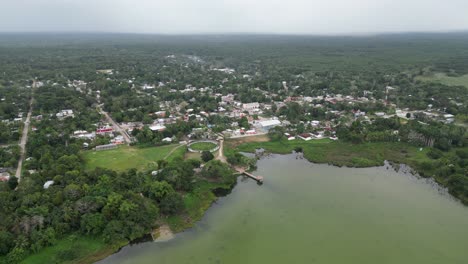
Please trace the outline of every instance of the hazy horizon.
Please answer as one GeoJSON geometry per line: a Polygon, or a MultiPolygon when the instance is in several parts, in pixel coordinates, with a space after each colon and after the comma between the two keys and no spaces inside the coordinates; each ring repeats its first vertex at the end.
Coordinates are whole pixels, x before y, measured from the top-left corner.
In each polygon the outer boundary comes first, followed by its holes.
{"type": "Polygon", "coordinates": [[[461,30],[433,31],[403,31],[385,32],[349,33],[332,33],[328,34],[324,33],[287,33],[265,32],[198,32],[176,33],[171,33],[151,32],[147,33],[141,32],[93,31],[0,31],[0,34],[34,34],[41,35],[39,34],[54,35],[68,35],[79,34],[90,35],[97,34],[120,35],[127,35],[170,36],[234,36],[238,35],[251,36],[288,36],[321,37],[370,37],[375,36],[398,35],[417,35],[432,34],[436,35],[441,34],[468,34],[468,29],[461,30]]]}
{"type": "Polygon", "coordinates": [[[0,18],[0,32],[5,33],[117,33],[183,35],[228,34],[314,35],[336,36],[349,35],[354,36],[384,34],[413,33],[439,33],[468,31],[468,17],[465,12],[468,8],[468,1],[460,0],[448,0],[443,2],[436,0],[384,0],[380,1],[366,0],[330,0],[326,1],[312,0],[291,0],[287,1],[273,0],[259,0],[255,1],[241,0],[207,0],[193,1],[175,0],[169,1],[127,0],[5,0],[2,6],[4,13],[0,18]]]}

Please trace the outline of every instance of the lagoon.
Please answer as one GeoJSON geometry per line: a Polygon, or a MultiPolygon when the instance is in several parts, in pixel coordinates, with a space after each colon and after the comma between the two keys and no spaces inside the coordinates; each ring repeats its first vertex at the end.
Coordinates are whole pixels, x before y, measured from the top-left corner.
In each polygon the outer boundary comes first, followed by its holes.
{"type": "Polygon", "coordinates": [[[468,263],[468,209],[430,181],[413,176],[404,168],[398,173],[390,166],[367,168],[342,168],[321,164],[314,164],[293,155],[272,155],[258,161],[256,175],[264,175],[265,183],[259,187],[253,180],[241,177],[231,194],[218,200],[207,212],[203,219],[190,230],[177,234],[175,238],[167,242],[149,242],[126,246],[117,253],[98,263],[172,263],[321,263],[325,264],[344,263],[368,264],[403,263],[438,263],[468,263]]]}

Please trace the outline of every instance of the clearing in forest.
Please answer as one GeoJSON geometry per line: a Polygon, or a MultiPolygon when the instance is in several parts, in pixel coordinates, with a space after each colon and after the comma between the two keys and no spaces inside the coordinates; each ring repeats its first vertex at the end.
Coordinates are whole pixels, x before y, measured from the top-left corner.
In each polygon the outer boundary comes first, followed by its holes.
{"type": "Polygon", "coordinates": [[[468,75],[463,75],[458,77],[454,77],[448,76],[444,73],[435,73],[435,74],[428,76],[420,76],[416,77],[417,80],[429,82],[437,82],[450,86],[464,86],[468,88],[468,75]]]}

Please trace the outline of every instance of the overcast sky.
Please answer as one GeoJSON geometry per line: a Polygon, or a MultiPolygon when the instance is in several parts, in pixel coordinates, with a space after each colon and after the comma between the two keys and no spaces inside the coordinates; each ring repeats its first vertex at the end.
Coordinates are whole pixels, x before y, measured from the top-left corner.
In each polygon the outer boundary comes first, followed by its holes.
{"type": "Polygon", "coordinates": [[[62,31],[156,33],[277,33],[300,34],[350,34],[422,31],[449,31],[468,30],[468,0],[292,0],[0,0],[0,32],[37,32],[62,31]]]}

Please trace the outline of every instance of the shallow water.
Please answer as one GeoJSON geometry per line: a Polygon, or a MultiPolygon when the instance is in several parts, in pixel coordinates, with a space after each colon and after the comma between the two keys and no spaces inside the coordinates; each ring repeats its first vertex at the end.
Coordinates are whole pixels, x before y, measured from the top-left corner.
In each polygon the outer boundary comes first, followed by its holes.
{"type": "Polygon", "coordinates": [[[384,167],[359,169],[313,164],[290,155],[275,155],[259,160],[256,174],[264,176],[265,182],[261,187],[248,179],[240,178],[239,183],[228,197],[221,198],[208,211],[204,218],[192,229],[176,235],[175,239],[162,243],[149,242],[128,246],[99,263],[287,263],[322,263],[326,264],[343,263],[380,263],[425,263],[468,263],[468,209],[428,181],[384,167]]]}

